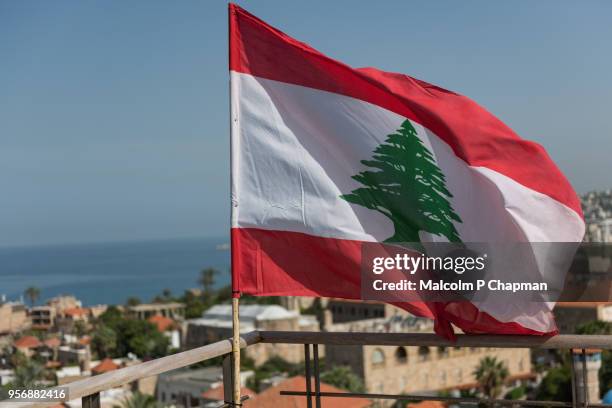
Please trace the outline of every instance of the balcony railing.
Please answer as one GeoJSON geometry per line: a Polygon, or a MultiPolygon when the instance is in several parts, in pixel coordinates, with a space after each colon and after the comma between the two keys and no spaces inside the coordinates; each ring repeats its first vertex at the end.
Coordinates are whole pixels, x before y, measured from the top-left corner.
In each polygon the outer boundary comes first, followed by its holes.
{"type": "MultiPolygon", "coordinates": [[[[415,401],[432,400],[453,403],[483,403],[488,405],[513,406],[581,407],[586,408],[612,407],[611,405],[589,403],[586,371],[587,367],[586,349],[612,349],[612,336],[600,335],[559,335],[554,337],[474,335],[459,335],[454,343],[433,334],[411,333],[309,332],[255,331],[240,336],[241,349],[258,343],[289,344],[304,344],[306,390],[282,391],[280,395],[302,396],[306,399],[308,407],[320,408],[323,399],[348,397],[370,399],[415,401]],[[580,350],[579,361],[582,365],[583,390],[581,394],[572,357],[572,402],[556,401],[513,400],[449,397],[422,395],[406,395],[336,392],[320,392],[319,360],[318,345],[438,346],[550,349],[580,350]]],[[[219,406],[234,406],[231,393],[232,388],[231,339],[222,341],[77,381],[62,386],[67,392],[66,400],[82,398],[82,408],[98,408],[100,404],[100,392],[109,389],[131,383],[137,380],[156,375],[217,357],[223,356],[223,375],[225,403],[219,406]]],[[[10,407],[26,407],[30,408],[56,405],[58,401],[34,403],[30,402],[10,403],[10,407]]]]}

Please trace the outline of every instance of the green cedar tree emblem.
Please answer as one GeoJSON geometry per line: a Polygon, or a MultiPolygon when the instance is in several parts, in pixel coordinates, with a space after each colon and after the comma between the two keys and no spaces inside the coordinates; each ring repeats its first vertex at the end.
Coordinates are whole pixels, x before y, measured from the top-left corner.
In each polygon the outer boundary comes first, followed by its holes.
{"type": "Polygon", "coordinates": [[[380,212],[391,220],[394,226],[394,235],[384,241],[414,243],[420,242],[419,230],[446,237],[451,242],[462,242],[453,222],[463,222],[455,212],[449,200],[453,196],[446,187],[445,176],[437,165],[432,154],[422,142],[409,120],[405,120],[397,131],[389,135],[386,140],[375,149],[372,160],[362,160],[361,163],[378,171],[363,171],[351,177],[364,186],[340,197],[347,201],[380,212]]]}

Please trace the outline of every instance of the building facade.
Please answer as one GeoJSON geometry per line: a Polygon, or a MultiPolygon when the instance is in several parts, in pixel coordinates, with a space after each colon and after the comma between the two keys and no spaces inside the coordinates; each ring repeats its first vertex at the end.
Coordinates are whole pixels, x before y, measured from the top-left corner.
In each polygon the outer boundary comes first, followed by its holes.
{"type": "MultiPolygon", "coordinates": [[[[471,388],[477,386],[473,372],[485,356],[494,357],[505,364],[510,374],[510,378],[517,380],[531,377],[530,349],[472,348],[438,347],[400,347],[363,345],[355,346],[342,346],[326,345],[326,364],[350,367],[355,374],[362,378],[368,392],[393,394],[406,393],[435,393],[446,390],[471,388]]],[[[387,319],[373,319],[347,324],[334,325],[333,331],[375,332],[395,333],[418,332],[432,332],[433,327],[431,321],[409,316],[398,316],[387,319]]]]}
{"type": "MultiPolygon", "coordinates": [[[[242,334],[255,330],[284,331],[319,331],[319,324],[315,316],[303,315],[296,311],[290,311],[279,305],[242,305],[240,309],[240,330],[242,334]]],[[[192,348],[222,340],[232,336],[232,322],[231,305],[216,305],[204,312],[202,318],[187,320],[186,348],[192,348]]],[[[303,347],[299,345],[279,344],[257,344],[246,349],[246,356],[253,359],[256,365],[260,365],[273,356],[278,356],[290,362],[295,363],[303,361],[303,347]]]]}
{"type": "Polygon", "coordinates": [[[0,302],[0,335],[2,335],[18,333],[29,328],[31,323],[27,315],[27,311],[25,305],[20,302],[0,302]]]}

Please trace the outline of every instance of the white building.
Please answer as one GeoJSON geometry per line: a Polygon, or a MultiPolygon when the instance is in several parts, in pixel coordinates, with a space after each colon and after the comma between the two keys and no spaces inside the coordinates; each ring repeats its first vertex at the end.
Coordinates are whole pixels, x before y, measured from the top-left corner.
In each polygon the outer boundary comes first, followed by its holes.
{"type": "MultiPolygon", "coordinates": [[[[242,305],[240,309],[240,330],[242,334],[255,330],[282,331],[319,331],[319,324],[315,316],[307,315],[302,315],[297,311],[290,311],[279,305],[242,305]]],[[[232,333],[232,312],[231,305],[215,305],[203,313],[201,318],[188,320],[186,342],[187,348],[197,347],[231,337],[232,333]]],[[[301,346],[282,344],[275,345],[269,344],[258,344],[246,349],[246,356],[254,359],[257,366],[273,356],[278,356],[290,362],[299,362],[303,360],[303,351],[301,346]]]]}

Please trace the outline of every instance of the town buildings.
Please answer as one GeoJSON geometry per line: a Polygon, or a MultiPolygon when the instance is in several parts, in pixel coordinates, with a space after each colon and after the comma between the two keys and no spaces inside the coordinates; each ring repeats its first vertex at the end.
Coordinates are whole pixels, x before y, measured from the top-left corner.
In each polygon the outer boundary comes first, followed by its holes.
{"type": "Polygon", "coordinates": [[[126,316],[142,320],[146,320],[153,316],[158,315],[170,318],[176,321],[184,319],[185,305],[181,303],[173,302],[166,303],[156,303],[140,304],[126,307],[126,316]]]}
{"type": "MultiPolygon", "coordinates": [[[[175,405],[189,407],[195,407],[214,402],[214,406],[220,405],[215,399],[220,393],[222,396],[222,367],[218,366],[195,369],[191,369],[187,368],[173,371],[159,375],[157,383],[156,394],[157,400],[163,404],[168,405],[175,405]]],[[[245,387],[246,382],[253,372],[244,370],[241,374],[241,386],[245,387]]],[[[253,394],[250,390],[243,389],[244,391],[253,394]]]]}
{"type": "Polygon", "coordinates": [[[561,333],[568,334],[575,334],[578,327],[597,320],[601,321],[612,322],[612,302],[558,302],[553,311],[558,328],[561,333]]]}
{"type": "MultiPolygon", "coordinates": [[[[244,305],[240,307],[240,331],[244,333],[255,330],[315,331],[319,331],[319,324],[315,316],[303,315],[296,311],[290,311],[279,305],[254,305],[244,305]]],[[[214,305],[206,311],[201,318],[188,320],[186,347],[191,348],[214,342],[231,337],[232,333],[232,322],[231,305],[214,305]]],[[[258,344],[246,349],[246,355],[254,360],[256,365],[262,364],[273,356],[279,356],[289,362],[297,363],[303,360],[303,347],[297,345],[279,344],[275,345],[269,344],[258,344]]]]}
{"type": "Polygon", "coordinates": [[[2,300],[0,303],[0,336],[17,333],[27,329],[31,326],[31,322],[28,318],[27,314],[27,310],[25,306],[22,302],[9,302],[2,300]]]}
{"type": "MultiPolygon", "coordinates": [[[[301,396],[292,396],[280,395],[280,391],[304,391],[306,388],[306,378],[303,376],[296,376],[284,380],[275,385],[270,387],[246,400],[243,404],[245,408],[278,408],[282,407],[297,408],[307,408],[307,402],[305,397],[301,396]]],[[[327,408],[364,408],[369,407],[373,404],[371,400],[360,398],[324,398],[322,405],[327,408]]],[[[347,392],[324,382],[320,382],[320,388],[321,392],[347,392]]]]}
{"type": "Polygon", "coordinates": [[[583,195],[581,198],[583,211],[585,219],[587,225],[585,237],[585,241],[590,242],[612,242],[612,190],[609,189],[604,191],[593,191],[583,195]]]}
{"type": "MultiPolygon", "coordinates": [[[[368,392],[393,394],[406,393],[437,393],[444,390],[476,388],[477,384],[473,372],[485,356],[494,357],[506,365],[510,374],[510,381],[519,381],[531,378],[531,362],[529,349],[465,348],[443,347],[387,347],[363,345],[355,346],[342,346],[326,345],[326,365],[347,366],[362,379],[368,392]]],[[[410,332],[433,332],[432,321],[398,313],[393,316],[385,318],[369,319],[345,323],[334,324],[330,331],[367,332],[401,333],[410,332]]]]}

